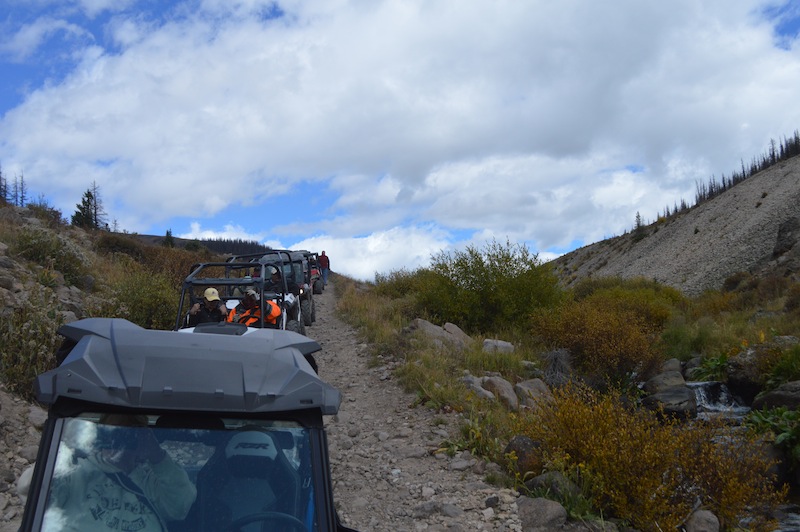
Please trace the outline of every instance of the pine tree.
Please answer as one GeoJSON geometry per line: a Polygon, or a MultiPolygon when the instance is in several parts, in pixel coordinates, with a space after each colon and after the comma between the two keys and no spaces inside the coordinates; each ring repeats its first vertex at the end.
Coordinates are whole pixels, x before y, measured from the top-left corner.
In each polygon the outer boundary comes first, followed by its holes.
{"type": "Polygon", "coordinates": [[[2,172],[2,168],[0,165],[0,202],[5,203],[9,202],[9,196],[8,183],[5,177],[2,172]]]}
{"type": "Polygon", "coordinates": [[[162,246],[170,248],[174,248],[175,246],[175,242],[172,233],[171,229],[167,229],[165,237],[161,242],[162,246]]]}
{"type": "Polygon", "coordinates": [[[76,205],[77,210],[72,216],[72,225],[73,225],[87,229],[96,229],[97,227],[94,217],[95,199],[91,189],[84,192],[81,203],[76,205]]]}
{"type": "Polygon", "coordinates": [[[77,210],[72,217],[72,224],[76,226],[88,229],[98,229],[103,228],[109,231],[109,227],[106,221],[106,214],[103,208],[99,195],[99,187],[94,181],[91,187],[84,192],[81,203],[76,205],[77,210]]]}

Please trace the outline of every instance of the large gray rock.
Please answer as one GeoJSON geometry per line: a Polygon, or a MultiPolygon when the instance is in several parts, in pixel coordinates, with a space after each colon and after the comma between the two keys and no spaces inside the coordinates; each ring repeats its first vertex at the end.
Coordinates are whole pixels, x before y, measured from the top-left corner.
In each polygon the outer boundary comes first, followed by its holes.
{"type": "Polygon", "coordinates": [[[482,383],[483,388],[493,393],[509,410],[516,411],[519,409],[519,401],[513,387],[510,382],[500,377],[488,377],[482,383]]]}
{"type": "Polygon", "coordinates": [[[521,435],[517,435],[512,438],[504,449],[504,455],[509,456],[512,452],[516,458],[515,468],[517,473],[522,477],[531,470],[536,465],[541,464],[541,443],[534,440],[527,436],[521,435]]]}
{"type": "Polygon", "coordinates": [[[531,498],[523,496],[519,498],[517,503],[518,509],[518,515],[520,519],[523,531],[528,532],[547,532],[561,529],[567,521],[568,514],[565,508],[558,502],[543,498],[531,498]]]}
{"type": "Polygon", "coordinates": [[[540,379],[536,378],[517,383],[513,388],[521,404],[528,407],[534,407],[542,401],[547,401],[552,399],[552,393],[546,383],[540,379]]]}
{"type": "Polygon", "coordinates": [[[573,499],[581,495],[581,489],[573,482],[558,471],[549,471],[525,481],[525,486],[531,490],[545,490],[560,500],[573,499]]]}
{"type": "Polygon", "coordinates": [[[416,318],[410,324],[407,330],[411,332],[415,331],[419,331],[438,345],[442,346],[447,343],[456,347],[462,349],[471,341],[470,337],[454,324],[446,322],[445,327],[441,327],[421,318],[416,318]]]}
{"type": "Polygon", "coordinates": [[[720,528],[720,524],[718,518],[711,512],[707,510],[697,510],[691,515],[684,525],[684,530],[687,532],[719,532],[720,528]]]}
{"type": "Polygon", "coordinates": [[[509,342],[501,340],[495,339],[485,339],[483,343],[483,352],[488,353],[498,353],[509,354],[514,352],[514,345],[509,342]]]}
{"type": "Polygon", "coordinates": [[[758,396],[753,400],[752,407],[755,410],[759,410],[773,408],[783,406],[795,410],[800,408],[800,381],[792,381],[783,384],[776,389],[762,394],[758,396]]]}
{"type": "Polygon", "coordinates": [[[656,375],[647,381],[643,386],[644,391],[650,394],[658,393],[675,386],[681,386],[686,384],[682,372],[673,370],[663,372],[656,375]]]}
{"type": "Polygon", "coordinates": [[[654,410],[661,410],[667,415],[683,419],[692,419],[697,417],[697,409],[696,398],[693,390],[684,385],[671,387],[652,395],[643,398],[642,403],[645,407],[654,410]]]}

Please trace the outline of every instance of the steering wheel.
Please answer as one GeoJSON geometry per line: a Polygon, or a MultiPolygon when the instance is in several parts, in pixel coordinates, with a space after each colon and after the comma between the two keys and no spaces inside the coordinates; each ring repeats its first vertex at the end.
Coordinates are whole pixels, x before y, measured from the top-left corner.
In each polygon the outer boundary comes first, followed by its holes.
{"type": "Polygon", "coordinates": [[[240,532],[243,526],[256,522],[262,522],[279,521],[290,525],[295,529],[302,532],[308,532],[306,525],[296,517],[290,514],[279,512],[269,511],[271,512],[261,512],[247,515],[237,519],[225,528],[223,532],[240,532]]]}

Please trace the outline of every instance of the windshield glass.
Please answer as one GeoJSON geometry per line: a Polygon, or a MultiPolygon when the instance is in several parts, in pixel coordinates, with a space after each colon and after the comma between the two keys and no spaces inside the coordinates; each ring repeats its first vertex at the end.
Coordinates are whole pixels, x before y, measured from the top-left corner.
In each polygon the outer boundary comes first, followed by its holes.
{"type": "Polygon", "coordinates": [[[296,422],[209,418],[190,419],[185,416],[142,416],[111,414],[86,414],[79,417],[64,419],[46,505],[42,530],[217,531],[316,530],[309,431],[296,422]]]}

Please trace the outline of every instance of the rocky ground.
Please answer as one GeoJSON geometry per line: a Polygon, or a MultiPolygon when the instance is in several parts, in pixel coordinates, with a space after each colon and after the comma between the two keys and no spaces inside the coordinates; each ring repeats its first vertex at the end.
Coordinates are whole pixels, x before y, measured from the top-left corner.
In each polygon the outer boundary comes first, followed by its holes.
{"type": "MultiPolygon", "coordinates": [[[[412,407],[413,396],[404,392],[392,378],[392,368],[388,365],[371,367],[366,345],[359,343],[355,331],[336,316],[333,288],[330,284],[323,294],[316,296],[317,322],[306,333],[324,348],[317,356],[320,375],[342,391],[343,401],[338,415],[328,420],[328,427],[335,495],[340,516],[346,525],[361,531],[511,531],[523,529],[518,513],[516,492],[489,485],[483,481],[488,465],[464,453],[451,457],[436,451],[446,439],[457,436],[458,420],[454,414],[436,414],[425,409],[412,407]]],[[[15,490],[16,479],[35,458],[39,440],[39,430],[45,414],[42,410],[17,399],[0,388],[0,438],[4,459],[0,466],[0,532],[16,531],[24,510],[15,490]]]]}
{"type": "Polygon", "coordinates": [[[371,367],[366,345],[358,343],[355,331],[336,316],[331,285],[317,300],[317,321],[306,333],[321,344],[324,350],[317,357],[320,375],[342,391],[343,401],[338,415],[329,420],[328,431],[332,462],[335,495],[340,516],[345,524],[362,531],[502,531],[523,530],[517,511],[517,495],[514,491],[489,485],[484,480],[487,464],[464,453],[451,458],[436,451],[446,439],[458,437],[458,420],[454,414],[437,414],[422,408],[412,408],[413,395],[406,393],[392,379],[391,365],[371,367]]]}

